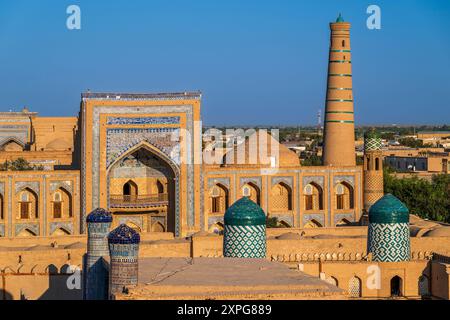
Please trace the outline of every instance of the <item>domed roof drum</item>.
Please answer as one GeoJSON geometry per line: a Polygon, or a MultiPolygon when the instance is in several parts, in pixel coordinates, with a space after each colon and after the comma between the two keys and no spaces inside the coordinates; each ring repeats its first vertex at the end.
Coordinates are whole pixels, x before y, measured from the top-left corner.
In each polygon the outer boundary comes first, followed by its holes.
{"type": "Polygon", "coordinates": [[[243,197],[232,205],[226,212],[224,217],[224,221],[226,225],[252,226],[255,225],[266,225],[266,216],[263,210],[255,203],[247,197],[243,197]]]}
{"type": "Polygon", "coordinates": [[[391,194],[387,194],[370,207],[369,214],[368,239],[368,252],[372,253],[372,260],[378,262],[393,262],[408,261],[410,258],[410,238],[409,215],[409,210],[401,201],[391,194]]]}
{"type": "Polygon", "coordinates": [[[369,211],[369,223],[409,223],[409,211],[407,207],[397,198],[391,194],[386,194],[371,207],[369,211]]]}
{"type": "Polygon", "coordinates": [[[102,208],[98,208],[93,211],[87,216],[86,221],[89,223],[111,223],[113,219],[111,213],[108,211],[102,208]]]}
{"type": "Polygon", "coordinates": [[[111,244],[139,244],[140,242],[140,237],[139,233],[134,230],[126,225],[124,223],[110,233],[108,237],[108,242],[111,244]]]}
{"type": "Polygon", "coordinates": [[[233,258],[265,258],[267,245],[266,242],[266,216],[263,210],[255,203],[247,197],[243,197],[235,203],[226,211],[224,219],[225,224],[224,231],[224,235],[223,256],[233,258]]]}

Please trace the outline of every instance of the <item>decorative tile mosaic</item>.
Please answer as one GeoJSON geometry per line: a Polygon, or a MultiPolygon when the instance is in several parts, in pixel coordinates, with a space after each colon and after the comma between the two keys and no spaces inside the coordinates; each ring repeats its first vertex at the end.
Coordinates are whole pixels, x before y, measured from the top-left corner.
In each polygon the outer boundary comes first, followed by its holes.
{"type": "Polygon", "coordinates": [[[393,262],[408,261],[410,258],[410,238],[409,223],[391,223],[387,224],[381,223],[370,223],[368,230],[368,252],[372,252],[372,260],[379,262],[393,262]]]}
{"type": "Polygon", "coordinates": [[[50,235],[54,233],[57,229],[62,229],[69,233],[69,234],[73,234],[73,223],[69,222],[52,222],[50,225],[50,235]]]}
{"type": "Polygon", "coordinates": [[[22,189],[28,188],[34,192],[39,196],[40,192],[40,183],[37,181],[26,182],[26,181],[15,182],[15,193],[19,193],[17,192],[24,190],[22,189]]]}
{"type": "Polygon", "coordinates": [[[303,226],[308,223],[308,222],[312,220],[316,220],[318,222],[323,226],[325,226],[325,219],[323,214],[304,214],[303,217],[303,226]]]}
{"type": "Polygon", "coordinates": [[[40,235],[39,228],[39,224],[35,223],[25,223],[23,224],[16,224],[15,227],[15,235],[17,236],[20,232],[24,230],[28,230],[32,232],[34,235],[38,236],[40,235]]]}
{"type": "Polygon", "coordinates": [[[180,130],[177,128],[152,128],[148,129],[107,129],[107,168],[118,158],[143,141],[147,142],[158,149],[171,159],[178,165],[180,165],[180,144],[179,146],[180,130]]]}
{"type": "Polygon", "coordinates": [[[262,187],[261,177],[242,177],[244,178],[240,178],[240,187],[241,187],[248,183],[251,183],[255,185],[256,185],[261,191],[262,187]]]}
{"type": "Polygon", "coordinates": [[[166,125],[168,124],[173,125],[180,124],[180,119],[179,115],[174,117],[107,117],[107,125],[166,125]]]}
{"type": "Polygon", "coordinates": [[[266,258],[266,225],[244,226],[226,225],[224,231],[224,251],[223,253],[224,257],[235,258],[266,258]]]}
{"type": "Polygon", "coordinates": [[[320,186],[323,190],[324,188],[324,177],[322,176],[304,176],[302,180],[303,184],[303,188],[304,187],[309,184],[313,182],[320,186]]]}
{"type": "Polygon", "coordinates": [[[349,221],[350,222],[354,222],[355,220],[354,214],[350,213],[345,213],[341,214],[335,214],[334,217],[334,225],[335,225],[340,221],[343,219],[345,219],[349,221]]]}
{"type": "Polygon", "coordinates": [[[272,186],[281,183],[283,183],[287,185],[291,188],[292,191],[293,187],[293,177],[272,177],[271,181],[272,185],[272,186]]]}
{"type": "Polygon", "coordinates": [[[334,176],[333,182],[334,184],[335,185],[342,182],[346,182],[350,184],[353,188],[355,184],[355,177],[352,175],[337,175],[339,176],[334,176]]]}
{"type": "Polygon", "coordinates": [[[50,192],[52,193],[61,188],[65,189],[67,191],[71,194],[73,193],[73,190],[72,181],[68,180],[70,181],[54,181],[50,182],[50,192]]]}
{"type": "Polygon", "coordinates": [[[219,184],[223,185],[224,186],[229,189],[230,187],[230,179],[228,178],[209,178],[208,181],[208,188],[211,189],[214,185],[219,184]]]}

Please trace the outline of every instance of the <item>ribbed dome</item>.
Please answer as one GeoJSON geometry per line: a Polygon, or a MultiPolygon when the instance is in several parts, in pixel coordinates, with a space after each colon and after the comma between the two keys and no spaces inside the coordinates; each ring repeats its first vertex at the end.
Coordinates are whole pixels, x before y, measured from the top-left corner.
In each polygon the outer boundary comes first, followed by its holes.
{"type": "Polygon", "coordinates": [[[226,212],[224,217],[224,221],[226,225],[250,226],[257,225],[266,225],[266,216],[263,210],[255,203],[247,197],[243,197],[232,205],[226,212]]]}
{"type": "Polygon", "coordinates": [[[87,216],[86,221],[89,223],[108,223],[112,222],[112,216],[110,212],[102,208],[98,208],[93,211],[87,216]]]}
{"type": "Polygon", "coordinates": [[[386,194],[371,207],[369,211],[369,223],[409,223],[409,211],[407,207],[397,198],[391,194],[386,194]]]}
{"type": "Polygon", "coordinates": [[[119,227],[109,233],[108,238],[108,242],[111,244],[138,244],[140,241],[140,237],[139,233],[134,230],[126,225],[127,224],[121,224],[119,227]]]}

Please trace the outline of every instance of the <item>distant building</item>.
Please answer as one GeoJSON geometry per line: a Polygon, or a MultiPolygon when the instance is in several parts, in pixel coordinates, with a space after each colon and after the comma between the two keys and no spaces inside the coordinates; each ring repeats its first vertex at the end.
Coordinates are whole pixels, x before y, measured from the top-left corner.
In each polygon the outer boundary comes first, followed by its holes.
{"type": "Polygon", "coordinates": [[[402,172],[417,172],[444,173],[450,173],[450,163],[449,159],[450,159],[449,153],[430,153],[425,156],[389,156],[385,157],[385,164],[390,167],[397,171],[402,172]]]}

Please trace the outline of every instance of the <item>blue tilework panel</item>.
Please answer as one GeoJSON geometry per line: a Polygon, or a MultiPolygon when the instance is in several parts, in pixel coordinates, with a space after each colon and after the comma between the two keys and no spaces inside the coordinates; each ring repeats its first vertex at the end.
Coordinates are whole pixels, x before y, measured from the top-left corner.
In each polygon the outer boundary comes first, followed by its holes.
{"type": "Polygon", "coordinates": [[[180,164],[180,147],[179,142],[180,132],[180,128],[148,128],[144,129],[107,129],[107,168],[118,158],[134,147],[142,142],[147,142],[162,152],[178,165],[180,164]]]}
{"type": "Polygon", "coordinates": [[[180,124],[180,117],[108,117],[107,122],[108,125],[175,125],[180,124]]]}

